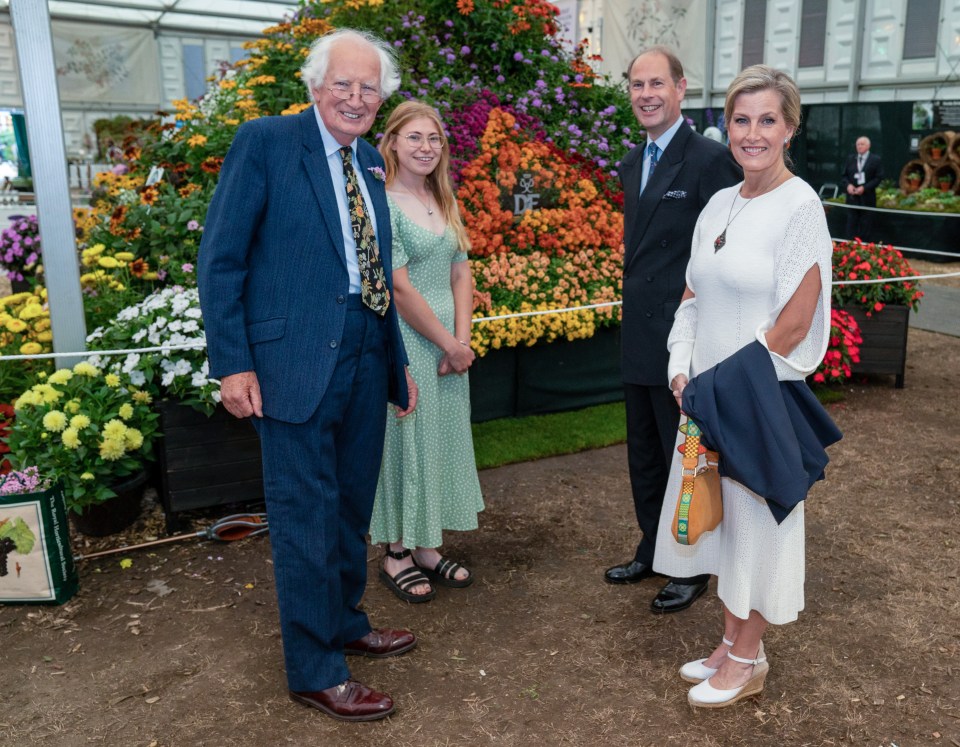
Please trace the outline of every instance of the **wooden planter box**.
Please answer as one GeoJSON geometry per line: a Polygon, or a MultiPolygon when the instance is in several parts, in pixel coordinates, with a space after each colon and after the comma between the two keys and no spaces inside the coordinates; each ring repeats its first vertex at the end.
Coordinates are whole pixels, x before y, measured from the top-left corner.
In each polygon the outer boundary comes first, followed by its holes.
{"type": "Polygon", "coordinates": [[[895,375],[895,388],[904,388],[904,380],[910,308],[905,306],[886,305],[881,312],[876,312],[869,318],[861,307],[846,307],[842,309],[853,316],[860,328],[863,341],[860,347],[860,362],[851,366],[853,374],[870,374],[895,375]]]}
{"type": "Polygon", "coordinates": [[[161,497],[169,532],[177,531],[177,513],[188,510],[263,500],[262,469],[259,438],[251,422],[234,418],[220,405],[210,418],[173,400],[164,400],[159,403],[161,438],[159,444],[159,457],[161,473],[161,497]]]}
{"type": "Polygon", "coordinates": [[[561,340],[524,347],[493,350],[475,362],[469,372],[473,423],[504,417],[517,417],[576,409],[623,399],[623,388],[620,369],[619,328],[600,328],[590,339],[573,341],[561,340]]]}

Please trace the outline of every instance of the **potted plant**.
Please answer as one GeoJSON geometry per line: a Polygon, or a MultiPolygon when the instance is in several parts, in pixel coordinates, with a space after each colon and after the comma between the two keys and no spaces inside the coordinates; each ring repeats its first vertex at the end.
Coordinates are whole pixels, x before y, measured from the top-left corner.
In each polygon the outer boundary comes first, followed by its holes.
{"type": "Polygon", "coordinates": [[[915,171],[911,171],[906,176],[907,186],[909,190],[915,190],[919,188],[922,180],[922,173],[915,171]]]}
{"type": "Polygon", "coordinates": [[[942,138],[938,137],[932,140],[928,146],[930,158],[934,160],[939,160],[943,155],[946,146],[946,142],[942,138]]]}
{"type": "Polygon", "coordinates": [[[951,191],[953,183],[953,176],[949,174],[943,174],[938,177],[938,182],[941,192],[947,192],[951,191]]]}
{"type": "Polygon", "coordinates": [[[28,216],[12,216],[10,225],[0,233],[0,264],[4,268],[14,290],[23,291],[30,289],[30,279],[40,259],[40,241],[38,223],[36,215],[28,216]]]}
{"type": "Polygon", "coordinates": [[[832,300],[834,307],[847,311],[856,321],[861,331],[860,361],[850,367],[853,373],[895,374],[897,388],[903,387],[909,312],[916,309],[923,294],[915,281],[909,279],[918,275],[899,250],[887,245],[852,240],[834,243],[832,300]],[[863,282],[886,280],[891,282],[863,282]]]}
{"type": "Polygon", "coordinates": [[[862,339],[859,326],[854,318],[849,312],[836,308],[832,308],[830,338],[824,360],[813,375],[812,380],[819,384],[831,384],[842,383],[851,377],[853,366],[860,362],[860,346],[862,339]]]}
{"type": "MultiPolygon", "coordinates": [[[[0,299],[0,355],[30,355],[52,352],[51,324],[45,289],[38,287],[34,291],[17,293],[0,299]]],[[[4,362],[0,367],[0,403],[11,403],[36,380],[37,373],[53,371],[52,361],[40,359],[4,362]]]]}
{"type": "Polygon", "coordinates": [[[21,395],[15,403],[16,418],[7,441],[13,466],[40,465],[47,477],[63,484],[67,508],[79,530],[99,536],[119,531],[136,518],[145,480],[144,461],[153,459],[153,444],[157,428],[157,415],[153,410],[149,393],[132,386],[126,376],[103,372],[89,362],[80,362],[71,369],[61,369],[49,375],[39,374],[39,381],[21,395]]]}

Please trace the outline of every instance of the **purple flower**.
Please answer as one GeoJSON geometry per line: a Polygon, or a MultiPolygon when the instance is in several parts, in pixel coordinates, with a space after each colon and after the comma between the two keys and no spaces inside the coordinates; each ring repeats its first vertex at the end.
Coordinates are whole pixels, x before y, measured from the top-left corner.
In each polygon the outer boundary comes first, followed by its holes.
{"type": "Polygon", "coordinates": [[[185,263],[181,265],[181,267],[182,271],[186,273],[191,273],[194,269],[194,265],[190,263],[185,263]]]}
{"type": "Polygon", "coordinates": [[[444,25],[449,28],[453,28],[454,24],[452,20],[447,19],[446,21],[445,19],[444,25]]]}
{"type": "Polygon", "coordinates": [[[201,228],[197,220],[193,220],[188,221],[186,226],[187,230],[191,231],[195,231],[201,228]]]}
{"type": "Polygon", "coordinates": [[[461,47],[460,52],[461,55],[468,55],[472,52],[469,46],[465,45],[461,47]]]}
{"type": "Polygon", "coordinates": [[[523,60],[524,58],[522,53],[521,52],[517,52],[513,55],[513,59],[518,62],[523,60]]]}
{"type": "Polygon", "coordinates": [[[383,182],[385,181],[385,173],[382,167],[374,166],[376,167],[370,167],[367,169],[373,176],[377,180],[383,182]]]}

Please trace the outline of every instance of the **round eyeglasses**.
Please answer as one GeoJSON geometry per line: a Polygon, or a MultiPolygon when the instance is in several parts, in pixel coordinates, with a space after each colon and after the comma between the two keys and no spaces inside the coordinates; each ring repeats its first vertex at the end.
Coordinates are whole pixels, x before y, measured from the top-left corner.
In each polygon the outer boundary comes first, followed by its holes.
{"type": "Polygon", "coordinates": [[[361,84],[353,85],[346,82],[337,82],[327,88],[335,98],[346,101],[351,99],[354,95],[358,95],[362,102],[372,104],[380,102],[383,98],[378,90],[372,86],[361,84]]]}
{"type": "Polygon", "coordinates": [[[441,136],[437,134],[432,134],[425,137],[420,133],[414,132],[403,136],[412,147],[417,148],[421,147],[425,141],[434,149],[441,149],[445,143],[445,139],[441,136]]]}

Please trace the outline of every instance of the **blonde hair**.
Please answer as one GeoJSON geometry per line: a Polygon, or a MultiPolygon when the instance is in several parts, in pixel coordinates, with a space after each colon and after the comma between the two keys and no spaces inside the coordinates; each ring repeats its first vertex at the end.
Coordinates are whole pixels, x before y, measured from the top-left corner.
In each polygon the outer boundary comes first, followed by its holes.
{"type": "MultiPolygon", "coordinates": [[[[788,74],[767,65],[758,64],[745,68],[730,84],[727,90],[724,111],[725,121],[730,123],[736,99],[739,95],[754,93],[766,90],[772,90],[779,94],[781,103],[780,110],[786,124],[794,130],[794,137],[799,130],[801,121],[801,102],[799,89],[794,81],[788,74]]],[[[784,147],[784,161],[788,166],[792,166],[792,160],[784,147]]]]}
{"type": "MultiPolygon", "coordinates": [[[[400,130],[412,120],[420,118],[429,118],[440,133],[444,133],[443,124],[435,109],[425,103],[415,100],[409,100],[396,107],[388,118],[383,135],[378,148],[385,162],[386,182],[388,186],[392,184],[398,174],[398,159],[396,151],[391,147],[396,141],[400,130]]],[[[426,178],[426,184],[437,203],[446,222],[454,231],[461,251],[469,251],[470,243],[465,227],[461,218],[449,173],[450,156],[449,151],[449,143],[444,134],[444,142],[437,167],[426,178]]]]}

